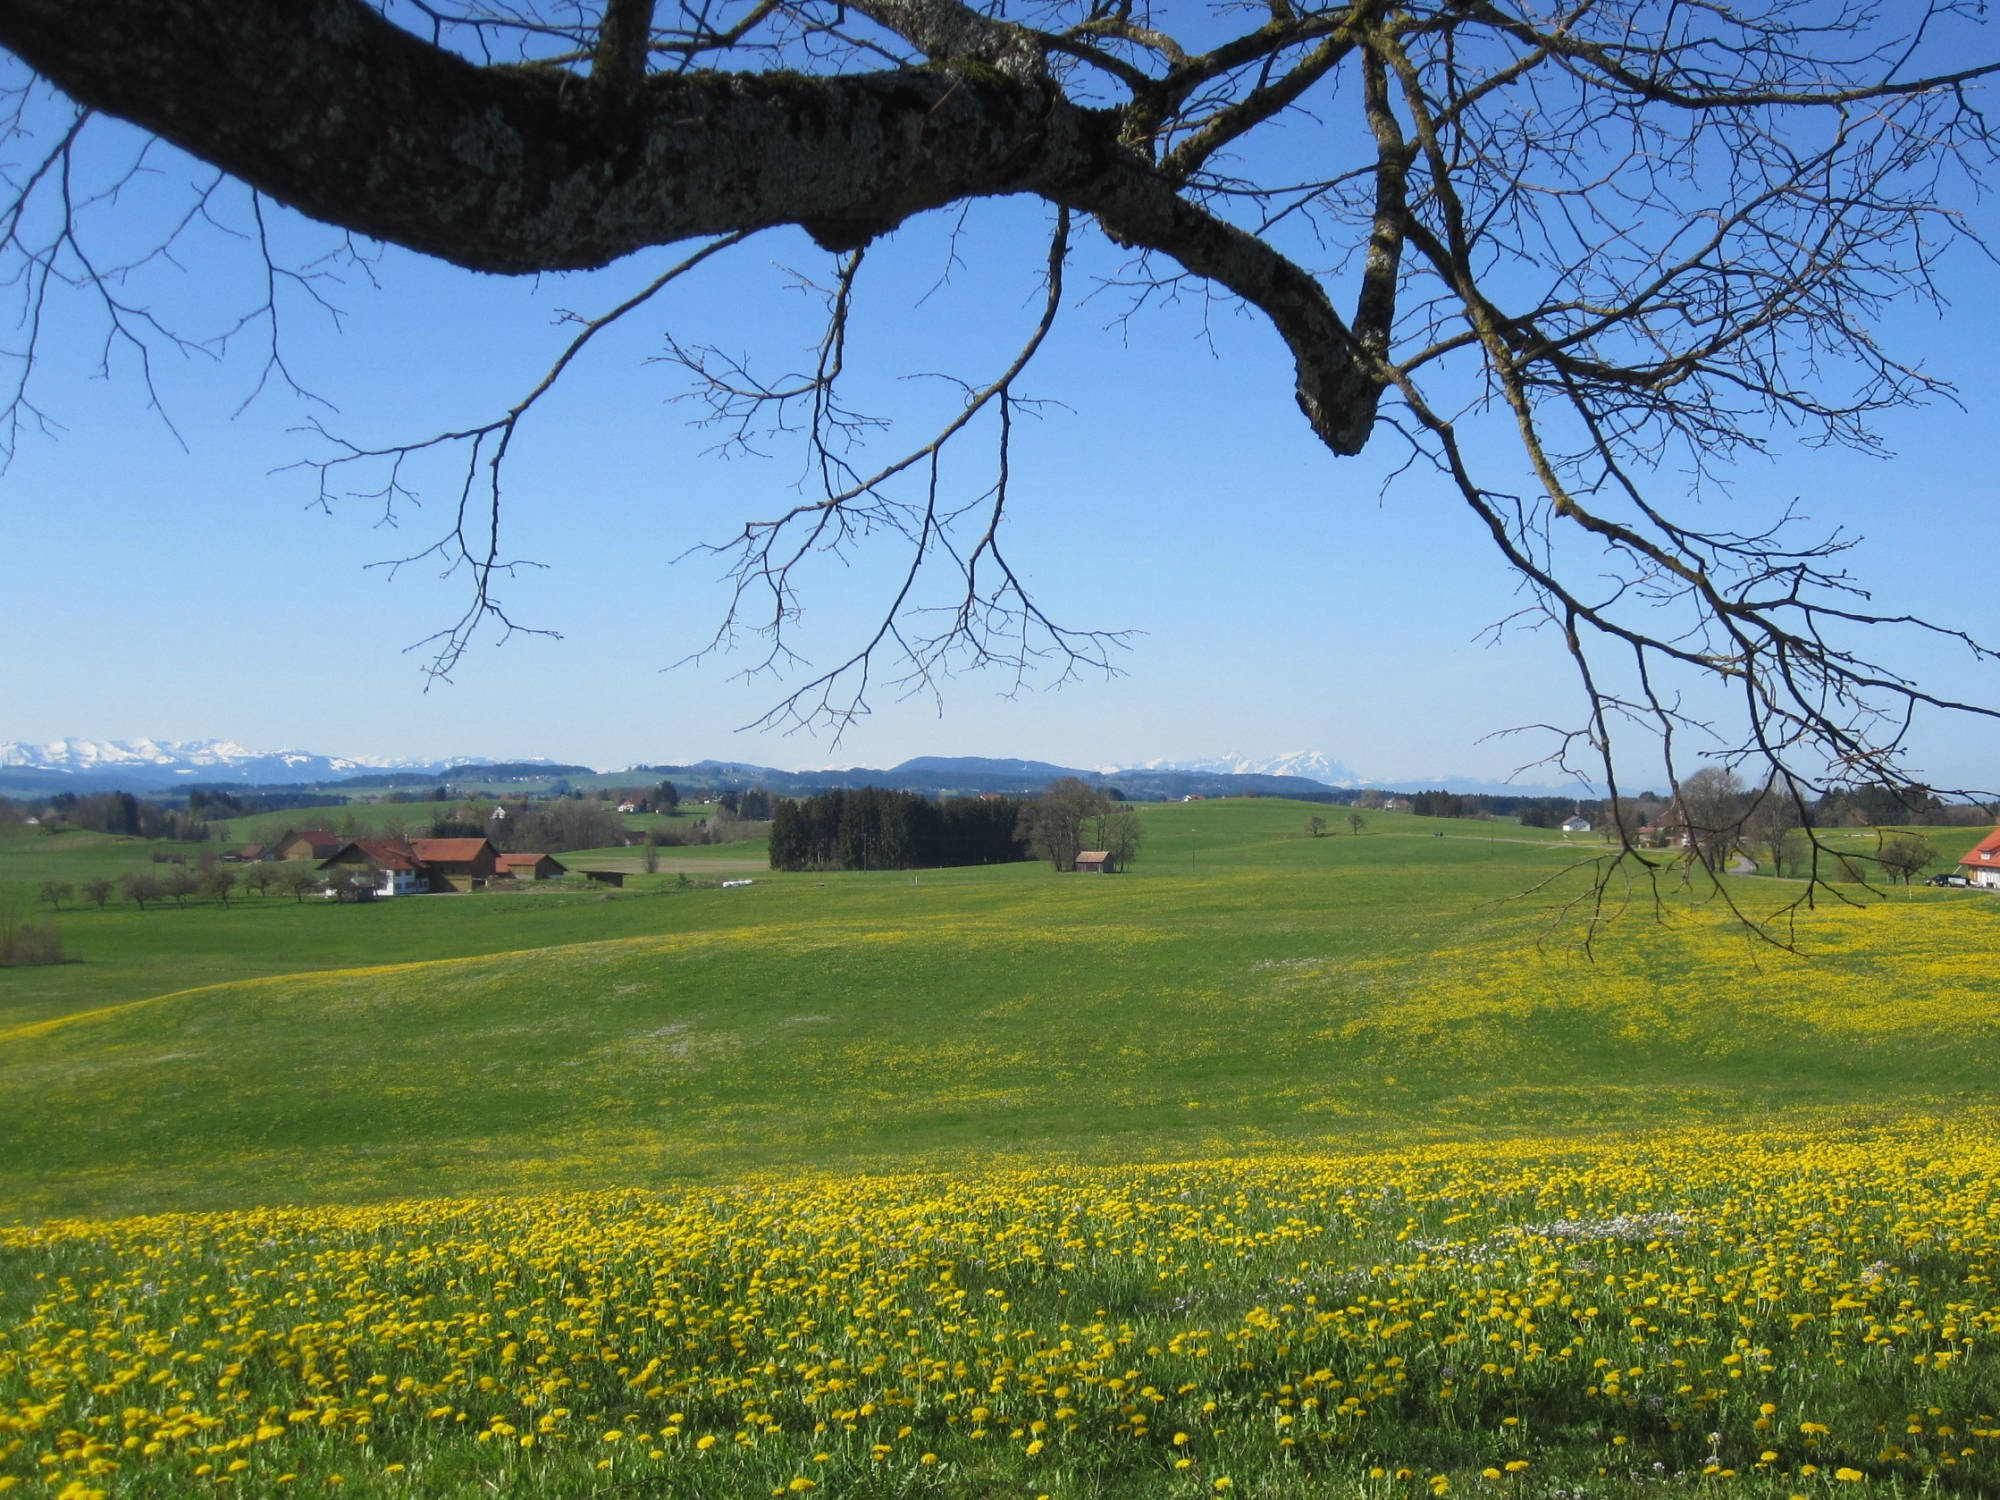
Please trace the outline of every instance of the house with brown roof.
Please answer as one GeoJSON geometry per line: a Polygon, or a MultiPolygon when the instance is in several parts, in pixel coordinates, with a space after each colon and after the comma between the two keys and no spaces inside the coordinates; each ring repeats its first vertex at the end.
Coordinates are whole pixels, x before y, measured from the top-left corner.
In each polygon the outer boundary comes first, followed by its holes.
{"type": "Polygon", "coordinates": [[[537,853],[506,853],[498,856],[497,878],[530,881],[556,879],[567,873],[567,867],[547,854],[537,853]]]}
{"type": "Polygon", "coordinates": [[[500,854],[487,838],[419,838],[408,841],[414,856],[427,870],[433,889],[467,891],[484,885],[496,876],[500,854]]]}
{"type": "Polygon", "coordinates": [[[1997,828],[1959,861],[1960,869],[1971,885],[1986,888],[2000,888],[2000,828],[1997,828]]]}
{"type": "Polygon", "coordinates": [[[1073,868],[1079,873],[1111,873],[1116,865],[1110,852],[1101,850],[1085,850],[1078,853],[1073,868]]]}
{"type": "Polygon", "coordinates": [[[313,859],[324,861],[340,851],[347,841],[326,830],[303,830],[287,833],[275,847],[277,858],[285,860],[313,859]]]}

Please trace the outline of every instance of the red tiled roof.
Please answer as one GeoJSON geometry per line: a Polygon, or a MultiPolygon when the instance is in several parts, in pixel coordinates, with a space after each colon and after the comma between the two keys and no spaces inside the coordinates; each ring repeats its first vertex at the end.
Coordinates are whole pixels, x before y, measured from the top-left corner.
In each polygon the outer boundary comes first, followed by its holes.
{"type": "Polygon", "coordinates": [[[417,858],[429,862],[468,862],[477,858],[482,850],[488,847],[488,841],[483,838],[421,838],[409,842],[417,858]]]}
{"type": "Polygon", "coordinates": [[[498,856],[498,864],[502,867],[531,866],[551,857],[541,853],[507,853],[498,856]]]}
{"type": "Polygon", "coordinates": [[[1962,865],[1981,867],[2000,865],[2000,827],[1993,832],[1958,861],[1962,865]]]}

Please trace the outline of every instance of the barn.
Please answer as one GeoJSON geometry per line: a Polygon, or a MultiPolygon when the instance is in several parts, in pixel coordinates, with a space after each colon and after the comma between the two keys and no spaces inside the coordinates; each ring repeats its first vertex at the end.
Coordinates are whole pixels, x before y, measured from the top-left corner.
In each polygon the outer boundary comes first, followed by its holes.
{"type": "Polygon", "coordinates": [[[498,878],[531,881],[547,880],[559,878],[567,873],[567,867],[545,853],[504,853],[498,856],[498,878]]]}

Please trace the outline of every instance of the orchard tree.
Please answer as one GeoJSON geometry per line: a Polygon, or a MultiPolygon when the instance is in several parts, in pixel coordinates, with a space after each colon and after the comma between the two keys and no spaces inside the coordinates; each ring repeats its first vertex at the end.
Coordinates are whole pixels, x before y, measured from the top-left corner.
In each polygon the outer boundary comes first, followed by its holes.
{"type": "MultiPolygon", "coordinates": [[[[1912,717],[1959,708],[1893,665],[1910,635],[1986,650],[1959,630],[1873,605],[1842,563],[1852,537],[1815,532],[1784,506],[1696,504],[1780,438],[1876,451],[1881,414],[1942,393],[1917,357],[1882,340],[1886,310],[1939,301],[1945,252],[1977,232],[1960,210],[1994,157],[1986,90],[2000,47],[1975,0],[1263,0],[1256,5],[1130,0],[512,0],[7,0],[0,41],[11,53],[0,285],[13,300],[0,394],[0,450],[50,422],[34,357],[42,329],[73,327],[75,298],[148,383],[161,355],[258,343],[263,386],[297,387],[283,329],[385,241],[486,274],[605,271],[596,310],[575,314],[550,366],[504,411],[445,431],[361,434],[323,425],[306,461],[328,506],[352,495],[402,517],[425,461],[456,467],[432,557],[466,579],[465,612],[438,632],[432,671],[448,674],[478,630],[510,630],[505,514],[510,457],[540,421],[539,403],[609,325],[644,314],[672,323],[672,300],[703,263],[783,226],[802,227],[825,257],[803,280],[823,293],[806,368],[790,374],[668,335],[664,345],[727,446],[802,441],[811,490],[717,533],[735,590],[708,648],[751,647],[750,669],[792,667],[806,570],[865,541],[903,549],[875,621],[773,705],[768,721],[845,726],[885,687],[931,694],[959,666],[1055,676],[1112,668],[1121,635],[1074,625],[1026,588],[1004,545],[1013,425],[1032,399],[1028,374],[1087,261],[1119,320],[1172,297],[1218,298],[1263,322],[1291,357],[1290,402],[1333,461],[1376,448],[1444,488],[1524,592],[1518,623],[1548,624],[1576,666],[1580,715],[1556,730],[1552,760],[1621,794],[1613,734],[1663,746],[1676,795],[1685,746],[1811,787],[1910,780],[1901,758],[1912,717]],[[1042,295],[1010,357],[952,373],[958,408],[909,437],[850,395],[852,334],[877,304],[911,290],[871,271],[870,247],[911,220],[1009,196],[1043,204],[1042,295]],[[259,260],[219,327],[180,326],[156,278],[238,243],[259,260]],[[294,257],[271,226],[288,209],[328,228],[318,252],[294,257]],[[671,265],[620,264],[667,245],[685,247],[671,265]]],[[[953,271],[975,277],[1007,251],[953,235],[953,271]]],[[[1608,865],[1644,857],[1623,836],[1608,865]]]]}
{"type": "Polygon", "coordinates": [[[105,907],[114,889],[114,884],[110,879],[100,876],[83,881],[81,888],[85,897],[101,910],[105,907]]]}
{"type": "Polygon", "coordinates": [[[329,880],[327,876],[310,867],[287,870],[279,879],[279,889],[294,895],[296,903],[302,904],[308,894],[316,894],[328,886],[329,880]]]}
{"type": "Polygon", "coordinates": [[[142,912],[149,900],[158,901],[164,894],[159,880],[149,873],[128,873],[120,878],[119,885],[126,899],[131,900],[142,912]]]}
{"type": "Polygon", "coordinates": [[[68,882],[51,880],[43,883],[38,891],[38,899],[51,905],[52,909],[59,911],[63,900],[73,898],[75,888],[68,882]]]}
{"type": "Polygon", "coordinates": [[[1906,885],[1937,857],[1937,850],[1922,836],[1906,833],[1891,833],[1881,839],[1876,855],[1877,860],[1883,869],[1906,885]]]}
{"type": "Polygon", "coordinates": [[[190,869],[183,864],[171,866],[159,884],[160,892],[173,900],[177,908],[183,908],[187,898],[198,893],[202,886],[202,877],[198,871],[190,869]]]}

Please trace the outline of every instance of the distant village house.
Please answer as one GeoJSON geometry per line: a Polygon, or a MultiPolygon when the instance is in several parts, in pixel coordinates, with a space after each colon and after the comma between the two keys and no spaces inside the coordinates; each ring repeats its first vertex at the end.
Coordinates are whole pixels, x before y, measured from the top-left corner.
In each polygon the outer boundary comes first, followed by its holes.
{"type": "Polygon", "coordinates": [[[2000,888],[2000,829],[1996,829],[1970,851],[1959,861],[1960,869],[1971,885],[1984,888],[2000,888]]]}

